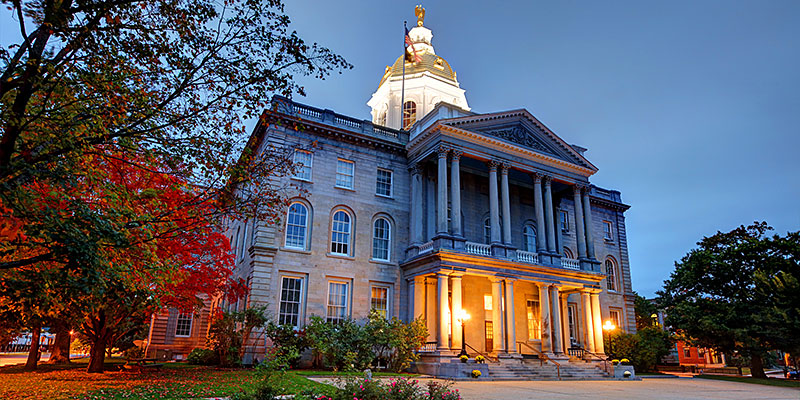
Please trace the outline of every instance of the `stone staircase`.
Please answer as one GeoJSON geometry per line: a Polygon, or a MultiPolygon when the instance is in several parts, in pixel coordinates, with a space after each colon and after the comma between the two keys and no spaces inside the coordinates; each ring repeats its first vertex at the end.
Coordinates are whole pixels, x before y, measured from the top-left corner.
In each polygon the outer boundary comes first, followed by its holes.
{"type": "MultiPolygon", "coordinates": [[[[547,362],[540,364],[540,361],[536,359],[527,359],[523,360],[515,359],[510,359],[488,364],[489,376],[491,380],[559,380],[558,370],[554,364],[547,362]]],[[[560,361],[560,374],[561,380],[598,380],[613,379],[613,376],[609,375],[602,370],[602,366],[595,363],[585,361],[580,359],[560,361]]]]}

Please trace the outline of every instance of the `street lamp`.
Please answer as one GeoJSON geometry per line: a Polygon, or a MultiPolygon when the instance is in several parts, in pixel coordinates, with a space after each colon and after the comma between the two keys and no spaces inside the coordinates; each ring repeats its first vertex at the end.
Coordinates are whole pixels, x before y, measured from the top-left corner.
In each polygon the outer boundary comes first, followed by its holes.
{"type": "Polygon", "coordinates": [[[468,356],[466,351],[465,334],[465,321],[469,320],[470,316],[465,310],[461,309],[460,311],[458,320],[461,324],[462,332],[461,331],[462,341],[462,346],[460,354],[459,352],[459,357],[464,356],[468,356]]]}
{"type": "Polygon", "coordinates": [[[616,329],[616,326],[610,321],[612,320],[606,320],[602,327],[605,332],[606,330],[608,337],[608,342],[609,346],[608,351],[609,353],[613,354],[613,342],[611,336],[611,332],[616,329]]]}

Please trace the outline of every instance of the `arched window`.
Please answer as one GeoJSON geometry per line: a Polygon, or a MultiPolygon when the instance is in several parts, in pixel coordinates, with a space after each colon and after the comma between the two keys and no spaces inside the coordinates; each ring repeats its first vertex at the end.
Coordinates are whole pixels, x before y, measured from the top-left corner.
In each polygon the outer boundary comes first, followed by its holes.
{"type": "Polygon", "coordinates": [[[373,228],[373,245],[372,258],[376,260],[389,261],[390,259],[391,235],[391,226],[387,219],[383,218],[379,218],[374,221],[373,228]]]}
{"type": "Polygon", "coordinates": [[[484,221],[484,238],[485,244],[490,244],[491,242],[491,225],[490,220],[491,219],[487,218],[484,221]]]}
{"type": "Polygon", "coordinates": [[[530,224],[526,224],[523,229],[523,242],[525,251],[534,252],[536,251],[536,232],[534,227],[530,224]]]}
{"type": "Polygon", "coordinates": [[[615,291],[617,290],[616,278],[615,263],[610,259],[605,260],[605,266],[607,278],[607,286],[608,290],[615,291]]]}
{"type": "Polygon", "coordinates": [[[413,101],[406,101],[403,106],[403,129],[407,129],[416,122],[416,103],[413,101]]]}
{"type": "Polygon", "coordinates": [[[303,203],[296,202],[291,204],[288,210],[287,219],[285,246],[293,248],[306,249],[308,225],[308,209],[303,203]]]}
{"type": "Polygon", "coordinates": [[[351,225],[351,216],[346,212],[342,210],[339,210],[334,213],[333,218],[331,232],[331,253],[341,255],[350,255],[351,225]]]}

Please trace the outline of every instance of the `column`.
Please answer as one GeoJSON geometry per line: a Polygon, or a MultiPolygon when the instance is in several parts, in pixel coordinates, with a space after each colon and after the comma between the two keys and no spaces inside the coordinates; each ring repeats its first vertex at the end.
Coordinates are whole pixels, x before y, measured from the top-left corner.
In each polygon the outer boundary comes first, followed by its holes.
{"type": "Polygon", "coordinates": [[[415,277],[414,280],[415,286],[413,301],[414,306],[414,310],[413,319],[420,318],[427,319],[426,308],[426,283],[424,277],[415,277]]]}
{"type": "Polygon", "coordinates": [[[559,298],[559,303],[561,307],[562,331],[563,347],[563,351],[567,354],[567,350],[571,345],[569,331],[568,299],[568,295],[560,293],[559,298]]]}
{"type": "Polygon", "coordinates": [[[443,273],[437,273],[437,310],[438,314],[437,325],[437,350],[442,351],[449,350],[448,339],[447,319],[448,297],[448,276],[443,273]]]}
{"type": "Polygon", "coordinates": [[[408,280],[408,294],[407,299],[408,303],[406,321],[410,322],[414,320],[418,309],[416,305],[416,283],[414,278],[408,280]]]}
{"type": "Polygon", "coordinates": [[[590,259],[595,259],[595,250],[593,237],[592,220],[592,216],[589,195],[590,188],[586,187],[583,192],[583,199],[582,203],[584,210],[584,217],[586,234],[587,256],[590,259]]]}
{"type": "Polygon", "coordinates": [[[499,220],[499,210],[497,172],[498,163],[493,160],[489,162],[489,192],[491,243],[501,243],[501,236],[499,220]]]}
{"type": "Polygon", "coordinates": [[[588,292],[583,291],[580,295],[581,295],[582,306],[584,313],[584,322],[585,338],[584,345],[586,349],[591,352],[595,352],[594,327],[592,313],[592,308],[591,304],[590,295],[588,292]]]}
{"type": "Polygon", "coordinates": [[[541,253],[546,250],[546,239],[545,216],[543,204],[542,184],[541,180],[542,176],[537,173],[533,173],[534,187],[534,203],[536,216],[537,232],[536,236],[537,244],[537,252],[541,253]]]}
{"type": "Polygon", "coordinates": [[[503,345],[503,319],[501,306],[502,302],[502,280],[499,278],[490,278],[492,285],[492,314],[493,336],[493,352],[498,353],[502,352],[504,350],[503,345]]]}
{"type": "Polygon", "coordinates": [[[437,188],[437,223],[436,230],[437,234],[444,234],[448,233],[447,212],[447,162],[448,149],[441,145],[438,150],[438,165],[437,188]]]}
{"type": "Polygon", "coordinates": [[[461,215],[461,199],[460,176],[460,156],[462,155],[462,151],[455,149],[451,153],[452,160],[451,163],[451,218],[452,234],[459,237],[463,236],[461,215]]]}
{"type": "Polygon", "coordinates": [[[424,242],[423,231],[423,202],[422,169],[420,165],[415,163],[409,170],[411,173],[411,199],[410,232],[412,244],[419,244],[424,242]]]}
{"type": "Polygon", "coordinates": [[[592,317],[594,329],[595,348],[595,352],[599,354],[604,354],[604,347],[602,325],[602,317],[601,313],[599,297],[599,293],[591,293],[592,317]]]}
{"type": "Polygon", "coordinates": [[[578,251],[578,259],[586,258],[586,248],[584,222],[583,209],[581,199],[581,191],[582,187],[574,184],[573,189],[575,213],[575,220],[578,251]]]}
{"type": "Polygon", "coordinates": [[[505,316],[507,336],[507,343],[506,348],[509,353],[517,353],[515,318],[514,295],[514,279],[507,279],[505,281],[505,316]]]}
{"type": "Polygon", "coordinates": [[[552,177],[546,176],[544,178],[544,194],[545,216],[547,239],[547,248],[550,253],[554,254],[558,254],[555,244],[555,228],[553,211],[552,192],[551,185],[552,177]]]}
{"type": "Polygon", "coordinates": [[[426,180],[425,178],[426,193],[425,204],[424,208],[426,216],[425,237],[424,241],[429,241],[435,236],[436,228],[436,185],[432,178],[432,173],[430,168],[426,168],[425,171],[426,180]]]}
{"type": "Polygon", "coordinates": [[[512,242],[511,235],[511,226],[510,203],[510,199],[508,175],[510,165],[507,163],[503,163],[501,173],[501,197],[502,201],[503,235],[503,243],[510,246],[512,242]]]}
{"type": "Polygon", "coordinates": [[[552,353],[551,333],[551,323],[549,301],[549,286],[543,283],[538,283],[539,291],[539,297],[541,328],[541,344],[542,346],[541,351],[545,353],[552,353]]]}
{"type": "Polygon", "coordinates": [[[462,346],[462,326],[460,321],[462,306],[462,275],[454,275],[450,277],[452,286],[451,291],[451,348],[460,350],[462,346]]]}
{"type": "Polygon", "coordinates": [[[563,354],[563,343],[562,341],[563,335],[561,323],[561,313],[559,287],[555,286],[550,287],[551,310],[553,325],[553,352],[557,355],[563,354]]]}

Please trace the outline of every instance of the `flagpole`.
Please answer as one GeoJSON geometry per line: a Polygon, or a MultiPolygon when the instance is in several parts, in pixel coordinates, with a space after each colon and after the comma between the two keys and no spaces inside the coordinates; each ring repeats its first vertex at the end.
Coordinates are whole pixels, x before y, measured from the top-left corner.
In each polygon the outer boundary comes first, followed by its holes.
{"type": "Polygon", "coordinates": [[[404,113],[404,92],[405,74],[406,52],[406,41],[407,21],[404,21],[403,45],[403,49],[402,63],[403,67],[402,72],[401,95],[400,114],[401,115],[400,122],[400,130],[404,130],[403,122],[404,118],[403,119],[404,113]]]}

